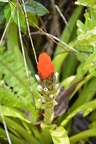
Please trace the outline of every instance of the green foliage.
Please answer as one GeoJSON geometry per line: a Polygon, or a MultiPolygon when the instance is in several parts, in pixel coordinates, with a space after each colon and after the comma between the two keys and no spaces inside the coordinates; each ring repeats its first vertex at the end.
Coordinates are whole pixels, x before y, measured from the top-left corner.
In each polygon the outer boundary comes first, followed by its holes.
{"type": "MultiPolygon", "coordinates": [[[[4,84],[3,84],[1,80],[0,93],[0,103],[3,105],[12,107],[21,108],[26,109],[24,110],[29,110],[31,114],[32,117],[33,113],[35,116],[33,119],[34,122],[38,117],[38,115],[35,115],[39,111],[35,111],[34,106],[32,99],[32,94],[30,90],[30,86],[26,74],[24,63],[20,53],[20,51],[18,51],[18,54],[13,52],[10,49],[9,51],[3,52],[3,50],[0,54],[0,64],[1,66],[0,77],[4,76],[3,80],[4,84]]],[[[31,76],[31,72],[30,75],[30,80],[32,84],[33,94],[35,95],[35,99],[37,107],[38,107],[38,103],[37,100],[39,97],[39,95],[37,91],[37,85],[34,78],[31,76]]],[[[0,49],[2,50],[2,48],[0,49]]]]}
{"type": "MultiPolygon", "coordinates": [[[[38,112],[42,106],[38,101],[40,95],[37,91],[37,84],[34,77],[35,69],[33,65],[33,61],[30,61],[30,58],[28,54],[28,51],[25,45],[24,46],[25,55],[28,63],[28,71],[30,79],[30,84],[26,75],[26,71],[23,58],[19,44],[19,39],[17,25],[18,27],[18,13],[20,20],[20,27],[24,35],[27,29],[25,14],[23,8],[24,8],[22,3],[18,3],[18,10],[16,7],[17,2],[13,0],[11,1],[4,0],[0,0],[0,26],[4,21],[6,19],[7,24],[11,16],[11,21],[6,33],[5,37],[4,42],[0,43],[0,108],[0,116],[3,114],[4,118],[0,117],[0,144],[7,144],[8,140],[6,134],[6,130],[2,126],[5,120],[10,138],[13,144],[23,144],[27,143],[42,144],[52,144],[50,143],[59,144],[73,144],[77,142],[82,139],[86,140],[87,139],[92,136],[96,136],[96,111],[95,113],[96,105],[96,100],[94,99],[96,92],[96,9],[96,2],[93,0],[79,0],[75,3],[79,5],[74,11],[68,23],[69,25],[65,27],[62,33],[60,40],[62,40],[63,44],[59,43],[54,53],[53,60],[55,70],[59,72],[61,80],[61,85],[64,86],[65,90],[69,88],[70,100],[74,99],[70,107],[70,114],[65,113],[54,121],[57,125],[43,125],[42,120],[39,128],[38,123],[39,116],[40,116],[38,112]],[[90,124],[88,124],[89,130],[84,131],[77,134],[72,133],[72,137],[70,134],[71,130],[71,122],[73,117],[78,113],[82,113],[83,117],[89,116],[90,124]],[[86,10],[84,14],[85,21],[81,22],[82,17],[80,17],[83,13],[83,6],[88,6],[88,11],[86,10]],[[70,91],[70,86],[72,86],[76,81],[80,80],[74,89],[70,91]],[[32,100],[32,94],[34,94],[36,105],[36,111],[34,108],[34,103],[32,100]],[[32,92],[30,91],[30,87],[32,87],[32,92]],[[77,27],[75,26],[77,22],[77,27]],[[30,66],[31,72],[29,69],[30,66]]],[[[38,2],[31,0],[30,2],[25,1],[25,6],[27,13],[28,20],[30,27],[38,24],[38,20],[36,16],[42,16],[49,12],[46,8],[38,2]]]]}
{"type": "Polygon", "coordinates": [[[77,3],[75,4],[77,4],[89,7],[94,8],[96,8],[96,1],[94,0],[79,0],[75,2],[77,3]]]}
{"type": "MultiPolygon", "coordinates": [[[[69,117],[68,115],[66,119],[62,121],[61,126],[65,126],[69,121],[70,120],[71,120],[73,116],[74,116],[79,112],[86,111],[87,111],[87,115],[88,114],[93,110],[96,108],[96,100],[95,100],[88,102],[82,105],[75,110],[71,113],[70,112],[69,117]]],[[[84,113],[85,112],[83,112],[83,113],[84,113]]]]}
{"type": "Polygon", "coordinates": [[[2,2],[8,2],[8,0],[0,0],[2,2]]]}
{"type": "MultiPolygon", "coordinates": [[[[63,74],[62,75],[61,79],[62,81],[62,85],[63,85],[65,89],[69,88],[73,83],[83,78],[83,80],[77,85],[75,89],[70,96],[70,100],[72,98],[74,98],[74,96],[77,96],[75,102],[73,101],[72,105],[71,103],[70,111],[71,113],[67,116],[66,112],[64,116],[63,115],[61,120],[60,118],[61,124],[59,125],[66,127],[67,130],[72,132],[71,128],[70,127],[70,123],[73,117],[81,111],[84,117],[89,116],[90,121],[91,119],[92,110],[93,112],[95,108],[96,110],[96,101],[94,100],[93,100],[96,93],[96,46],[96,13],[95,6],[96,8],[96,3],[95,1],[87,0],[81,1],[83,0],[79,0],[75,3],[77,4],[90,7],[89,8],[88,11],[86,10],[84,15],[85,21],[85,22],[79,21],[81,20],[76,20],[77,22],[77,37],[75,37],[74,41],[71,39],[67,39],[67,36],[66,29],[64,30],[66,39],[62,39],[62,37],[61,36],[61,40],[66,41],[64,42],[69,43],[69,45],[79,51],[78,52],[78,53],[72,54],[71,58],[68,52],[67,54],[66,51],[66,46],[65,48],[64,46],[65,50],[57,49],[55,51],[57,55],[54,57],[53,61],[55,65],[55,69],[61,73],[63,74]],[[72,56],[76,58],[78,63],[76,71],[76,75],[74,71],[73,74],[74,74],[73,76],[71,72],[74,70],[75,64],[71,59],[72,56]],[[60,70],[62,64],[64,64],[64,69],[63,73],[62,73],[61,68],[60,70]],[[73,70],[72,68],[73,65],[73,70]],[[77,94],[78,91],[78,96],[77,94]],[[80,93],[79,91],[80,89],[80,93]],[[90,113],[90,117],[89,115],[90,113]]],[[[80,140],[83,139],[85,139],[91,136],[95,136],[94,134],[94,130],[96,130],[92,127],[93,129],[80,133],[71,137],[70,139],[70,143],[75,143],[80,140]],[[92,132],[91,134],[89,133],[92,132]]],[[[94,123],[95,122],[95,118],[92,122],[94,123]]],[[[73,13],[75,17],[75,15],[78,13],[73,13]]],[[[71,38],[73,33],[71,34],[70,35],[71,38]]],[[[94,115],[96,114],[94,111],[94,115]]],[[[70,18],[69,22],[71,20],[70,18]]],[[[71,27],[70,25],[69,29],[71,27]]]]}
{"type": "Polygon", "coordinates": [[[0,26],[4,20],[4,13],[5,7],[5,3],[1,2],[0,3],[0,26]]]}
{"type": "Polygon", "coordinates": [[[71,137],[70,140],[71,144],[73,144],[80,140],[82,139],[80,138],[85,139],[92,136],[96,136],[96,135],[95,131],[96,133],[96,128],[92,128],[94,129],[87,130],[81,133],[77,134],[76,135],[71,137]]]}
{"type": "Polygon", "coordinates": [[[33,0],[29,0],[31,1],[25,5],[26,9],[26,10],[28,13],[40,16],[46,15],[44,14],[48,13],[48,11],[44,6],[37,2],[33,0]]]}
{"type": "MultiPolygon", "coordinates": [[[[13,22],[14,21],[18,26],[18,18],[17,9],[18,9],[19,15],[20,21],[20,25],[22,32],[26,33],[26,22],[25,18],[26,19],[24,15],[23,6],[22,4],[18,3],[18,8],[17,7],[17,2],[15,1],[10,1],[8,5],[7,1],[8,2],[7,0],[1,0],[0,5],[0,23],[1,25],[5,17],[7,21],[8,21],[11,16],[13,22]]],[[[25,0],[25,7],[27,12],[27,16],[29,21],[29,25],[33,26],[34,28],[34,24],[37,25],[38,25],[38,18],[37,20],[36,16],[42,16],[46,14],[47,12],[48,14],[48,10],[41,4],[35,1],[31,0],[30,2],[26,2],[25,0]]]]}
{"type": "MultiPolygon", "coordinates": [[[[27,78],[24,64],[23,59],[18,59],[15,53],[11,53],[13,52],[9,50],[9,51],[2,53],[1,52],[0,58],[0,62],[1,68],[0,75],[2,75],[3,76],[4,74],[4,81],[7,85],[13,88],[13,92],[17,93],[17,95],[21,98],[19,99],[23,99],[25,97],[28,101],[28,103],[31,103],[32,102],[31,97],[30,89],[29,87],[28,80],[27,78]]],[[[31,82],[35,83],[33,82],[35,82],[34,78],[31,78],[31,82]]],[[[25,103],[27,102],[25,99],[25,103]]],[[[34,89],[34,86],[33,87],[34,89]]]]}
{"type": "Polygon", "coordinates": [[[57,129],[53,130],[50,131],[54,144],[70,144],[69,139],[67,135],[66,129],[65,131],[63,127],[58,127],[57,129]]]}
{"type": "MultiPolygon", "coordinates": [[[[73,33],[74,33],[73,29],[74,31],[74,27],[76,27],[76,22],[82,10],[82,7],[80,6],[76,8],[69,21],[68,26],[69,26],[70,30],[70,32],[67,26],[66,28],[65,26],[65,29],[63,31],[60,39],[66,43],[70,43],[69,42],[71,38],[73,33]],[[74,18],[74,22],[73,20],[74,18]]],[[[62,50],[60,46],[57,46],[56,50],[54,54],[55,58],[54,56],[53,62],[55,66],[55,70],[59,72],[60,72],[60,69],[63,62],[67,56],[69,54],[66,52],[70,51],[70,48],[69,48],[64,45],[60,43],[61,47],[62,45],[62,50]]],[[[72,42],[71,47],[74,47],[74,43],[73,44],[72,42]]]]}
{"type": "MultiPolygon", "coordinates": [[[[19,144],[21,140],[22,141],[26,142],[27,141],[29,143],[33,143],[33,142],[37,144],[39,144],[39,142],[34,138],[32,134],[30,134],[27,132],[26,131],[26,130],[22,124],[20,124],[13,120],[9,118],[5,118],[6,123],[11,132],[10,133],[10,137],[12,141],[13,144],[16,138],[19,142],[19,144]],[[18,136],[15,136],[17,132],[18,136]],[[11,134],[12,131],[13,134],[11,134]]],[[[5,133],[2,133],[3,136],[6,140],[6,137],[5,133]]],[[[2,123],[1,117],[0,120],[2,123]]]]}

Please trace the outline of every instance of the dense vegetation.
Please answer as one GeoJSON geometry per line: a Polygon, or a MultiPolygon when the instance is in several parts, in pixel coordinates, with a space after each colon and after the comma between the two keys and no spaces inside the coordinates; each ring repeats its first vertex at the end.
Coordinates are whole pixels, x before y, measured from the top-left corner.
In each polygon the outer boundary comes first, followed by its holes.
{"type": "Polygon", "coordinates": [[[54,0],[50,0],[50,2],[46,2],[31,0],[25,1],[27,0],[0,0],[0,144],[61,144],[90,143],[95,144],[96,142],[96,70],[96,4],[95,0],[81,0],[73,1],[59,0],[55,2],[54,0]],[[60,91],[56,98],[58,105],[55,106],[54,111],[54,118],[53,122],[49,125],[43,122],[44,118],[43,112],[46,110],[44,105],[40,102],[41,96],[37,89],[38,85],[35,75],[39,72],[37,70],[38,56],[43,52],[48,53],[52,59],[52,64],[53,62],[55,68],[55,72],[59,72],[60,91]]]}

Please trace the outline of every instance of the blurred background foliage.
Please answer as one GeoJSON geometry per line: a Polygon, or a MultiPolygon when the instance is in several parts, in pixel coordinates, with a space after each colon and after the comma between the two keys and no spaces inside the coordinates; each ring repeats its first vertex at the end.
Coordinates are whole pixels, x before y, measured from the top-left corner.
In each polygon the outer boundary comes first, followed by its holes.
{"type": "Polygon", "coordinates": [[[96,3],[94,0],[57,0],[59,1],[51,0],[45,0],[47,1],[40,0],[36,1],[30,0],[26,1],[20,0],[21,1],[11,0],[0,0],[0,144],[16,144],[26,144],[26,143],[30,144],[34,143],[35,144],[65,144],[71,144],[75,143],[80,144],[96,143],[96,73],[96,3]],[[36,58],[34,57],[34,53],[33,49],[34,47],[37,57],[41,53],[45,51],[51,56],[53,62],[55,67],[55,71],[59,72],[60,92],[57,98],[58,105],[54,109],[55,113],[54,122],[52,122],[58,126],[55,130],[52,126],[44,129],[40,128],[43,118],[43,107],[38,100],[41,97],[37,90],[37,83],[35,79],[35,74],[37,73],[36,62],[36,58]],[[27,65],[28,75],[26,75],[26,67],[24,59],[24,55],[22,49],[22,41],[23,43],[25,58],[27,65]],[[26,23],[26,15],[27,13],[28,23],[30,27],[30,33],[29,33],[28,29],[28,25],[26,23]],[[33,48],[30,39],[30,35],[31,35],[34,46],[33,48]],[[19,29],[21,31],[22,37],[21,39],[19,29]],[[26,10],[24,12],[24,4],[26,10]],[[18,28],[19,23],[20,27],[18,28]],[[35,103],[36,105],[36,110],[35,107],[35,103]]]}

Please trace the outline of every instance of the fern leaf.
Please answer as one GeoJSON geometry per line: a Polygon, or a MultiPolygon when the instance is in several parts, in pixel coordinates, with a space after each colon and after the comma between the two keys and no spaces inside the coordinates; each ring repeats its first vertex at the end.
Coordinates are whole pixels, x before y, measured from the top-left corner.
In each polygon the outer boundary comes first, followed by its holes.
{"type": "MultiPolygon", "coordinates": [[[[4,75],[4,80],[5,82],[8,86],[9,87],[11,87],[11,91],[9,88],[6,90],[0,87],[0,98],[1,104],[8,105],[12,105],[17,107],[25,107],[23,106],[27,107],[25,108],[32,107],[32,95],[30,91],[30,88],[26,74],[25,67],[23,61],[23,59],[17,58],[17,54],[13,53],[13,51],[9,50],[5,52],[0,52],[0,77],[4,75]]],[[[30,78],[32,85],[33,90],[34,88],[34,93],[36,93],[35,99],[36,98],[39,96],[39,95],[37,91],[35,79],[30,74],[30,78]]],[[[22,53],[18,53],[18,55],[20,54],[22,53]]]]}

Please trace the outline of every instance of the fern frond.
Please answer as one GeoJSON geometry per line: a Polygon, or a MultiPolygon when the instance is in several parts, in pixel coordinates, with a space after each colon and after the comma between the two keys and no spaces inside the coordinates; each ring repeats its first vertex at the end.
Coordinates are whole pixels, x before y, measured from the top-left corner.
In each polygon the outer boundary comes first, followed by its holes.
{"type": "MultiPolygon", "coordinates": [[[[10,50],[7,51],[2,53],[1,51],[0,54],[0,75],[3,76],[4,74],[4,82],[9,86],[7,87],[11,87],[11,89],[7,88],[7,89],[0,87],[0,98],[1,104],[8,105],[12,105],[18,107],[23,107],[27,108],[31,106],[32,108],[32,96],[30,90],[30,88],[26,74],[24,63],[22,58],[17,58],[17,54],[10,50]]],[[[31,72],[30,74],[30,78],[32,85],[32,89],[33,87],[34,91],[36,94],[35,98],[36,98],[40,95],[37,92],[36,84],[35,79],[31,76],[31,72]]],[[[20,54],[22,53],[18,53],[18,55],[20,54]]]]}

